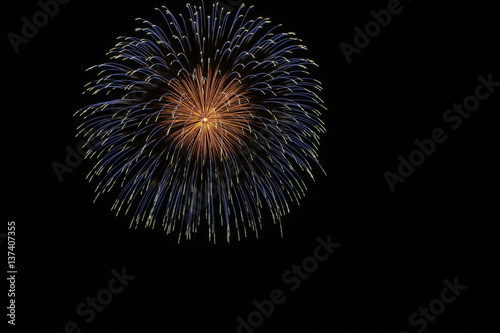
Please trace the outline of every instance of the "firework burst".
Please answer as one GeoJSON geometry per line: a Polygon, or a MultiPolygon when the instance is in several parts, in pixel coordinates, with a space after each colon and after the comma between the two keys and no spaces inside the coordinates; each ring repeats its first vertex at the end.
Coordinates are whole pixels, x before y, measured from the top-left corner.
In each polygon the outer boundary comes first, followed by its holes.
{"type": "Polygon", "coordinates": [[[106,95],[106,100],[82,109],[75,114],[83,118],[79,133],[92,143],[86,156],[96,162],[87,179],[98,179],[96,198],[115,187],[122,188],[112,208],[118,213],[134,210],[131,227],[141,224],[151,228],[160,223],[167,234],[175,231],[189,239],[203,220],[208,223],[209,239],[215,242],[218,225],[226,230],[227,242],[234,231],[239,239],[250,229],[257,235],[261,227],[261,210],[268,209],[281,228],[281,219],[289,210],[289,202],[299,202],[307,189],[300,175],[308,174],[313,178],[311,163],[317,166],[318,135],[325,131],[319,116],[323,103],[316,93],[321,89],[319,82],[309,77],[308,66],[316,66],[312,60],[292,57],[295,52],[306,49],[292,32],[276,32],[279,26],[270,26],[270,20],[265,18],[249,19],[249,11],[242,5],[234,12],[227,12],[219,5],[213,4],[211,14],[202,7],[187,5],[189,19],[175,15],[166,8],[156,9],[163,15],[161,27],[141,18],[141,27],[135,30],[143,37],[119,37],[116,45],[108,54],[111,61],[91,68],[99,69],[98,78],[86,85],[86,92],[106,95]]]}

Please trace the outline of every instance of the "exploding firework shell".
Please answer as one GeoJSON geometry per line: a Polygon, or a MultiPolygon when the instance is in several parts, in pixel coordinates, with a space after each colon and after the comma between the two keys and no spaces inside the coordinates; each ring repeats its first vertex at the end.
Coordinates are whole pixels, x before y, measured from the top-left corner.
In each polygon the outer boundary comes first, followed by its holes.
{"type": "Polygon", "coordinates": [[[315,93],[321,90],[320,82],[309,77],[307,66],[316,66],[312,60],[292,57],[295,52],[306,49],[292,32],[281,32],[266,18],[248,19],[250,10],[243,5],[231,13],[214,3],[210,15],[204,8],[188,5],[189,18],[177,17],[166,8],[156,9],[164,16],[161,26],[139,18],[142,27],[135,29],[142,37],[119,37],[116,45],[108,54],[111,61],[91,68],[99,70],[97,79],[86,85],[86,92],[108,96],[106,100],[86,107],[75,113],[84,119],[78,133],[94,143],[90,147],[86,157],[96,161],[87,178],[98,179],[96,198],[115,187],[121,190],[112,208],[116,213],[134,211],[130,227],[143,223],[150,228],[159,222],[167,233],[177,231],[189,239],[203,220],[209,224],[209,240],[216,241],[216,225],[226,228],[227,242],[235,231],[238,239],[250,229],[257,235],[261,227],[261,210],[268,209],[281,228],[281,219],[289,210],[289,202],[298,202],[304,196],[306,188],[301,176],[307,174],[313,177],[311,163],[319,166],[317,153],[320,133],[325,131],[319,115],[324,103],[315,93]]]}

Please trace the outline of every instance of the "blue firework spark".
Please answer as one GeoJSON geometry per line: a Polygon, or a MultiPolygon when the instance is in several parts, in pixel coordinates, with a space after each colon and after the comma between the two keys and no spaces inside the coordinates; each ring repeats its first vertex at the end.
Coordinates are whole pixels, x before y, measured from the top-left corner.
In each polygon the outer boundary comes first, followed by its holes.
{"type": "Polygon", "coordinates": [[[189,239],[203,221],[208,222],[210,240],[215,242],[218,225],[225,229],[228,243],[232,233],[236,233],[238,239],[250,229],[258,236],[262,221],[261,211],[266,209],[271,212],[274,222],[281,224],[282,217],[289,212],[289,203],[298,202],[305,194],[306,186],[301,176],[308,174],[313,179],[311,163],[318,166],[319,134],[325,131],[320,115],[324,104],[317,94],[322,84],[309,76],[308,67],[317,65],[308,59],[294,57],[294,53],[307,49],[293,33],[281,31],[266,18],[249,19],[251,10],[242,5],[236,11],[228,12],[215,3],[210,13],[201,6],[186,5],[190,17],[176,16],[166,8],[157,9],[162,15],[161,26],[140,18],[141,27],[135,30],[142,37],[120,37],[108,54],[111,61],[91,68],[99,70],[96,80],[86,85],[86,92],[105,95],[104,100],[80,110],[75,114],[83,118],[78,134],[90,141],[87,157],[96,162],[87,179],[98,179],[95,198],[117,186],[121,189],[112,208],[116,213],[134,211],[130,226],[154,227],[159,222],[167,233],[177,232],[189,239]]]}

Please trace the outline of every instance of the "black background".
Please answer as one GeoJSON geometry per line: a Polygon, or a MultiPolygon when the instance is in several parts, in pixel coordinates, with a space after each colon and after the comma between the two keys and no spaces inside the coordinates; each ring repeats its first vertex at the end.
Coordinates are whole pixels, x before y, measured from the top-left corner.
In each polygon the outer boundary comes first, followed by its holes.
{"type": "Polygon", "coordinates": [[[482,332],[498,330],[498,231],[498,110],[500,90],[494,94],[455,132],[442,119],[444,111],[474,92],[479,74],[500,81],[498,11],[490,3],[411,1],[402,2],[404,10],[348,64],[339,47],[340,42],[353,43],[354,27],[371,21],[370,11],[385,9],[388,1],[363,2],[355,1],[248,1],[255,6],[254,15],[270,17],[275,24],[283,24],[285,30],[294,31],[310,49],[307,55],[321,66],[312,74],[325,84],[322,96],[328,108],[323,117],[328,131],[321,139],[320,161],[328,176],[316,171],[316,182],[308,181],[307,197],[283,220],[284,238],[280,237],[279,228],[266,219],[258,240],[253,236],[226,244],[224,234],[215,246],[208,241],[206,232],[177,245],[177,235],[166,235],[160,230],[128,229],[130,216],[115,216],[110,211],[111,198],[93,202],[93,186],[84,179],[91,165],[85,161],[59,182],[50,164],[55,161],[64,163],[66,146],[75,147],[80,140],[75,138],[77,122],[72,113],[95,100],[81,92],[94,73],[84,72],[90,66],[107,61],[104,54],[114,45],[116,36],[133,34],[136,17],[159,18],[153,9],[166,4],[173,12],[185,12],[183,1],[73,1],[61,7],[59,13],[15,55],[6,36],[10,32],[20,33],[23,16],[30,17],[40,9],[35,0],[2,4],[3,60],[2,155],[3,185],[2,223],[16,220],[17,300],[16,332],[63,332],[66,322],[75,321],[83,332],[236,332],[236,318],[254,311],[253,300],[266,300],[273,289],[283,289],[287,298],[255,332],[417,332],[408,322],[408,316],[441,295],[444,279],[457,280],[468,287],[425,331],[430,332],[482,332]],[[414,140],[428,138],[435,127],[443,127],[449,138],[392,194],[384,178],[384,171],[397,172],[398,155],[408,156],[415,147],[414,140]],[[293,292],[282,282],[281,274],[313,253],[317,237],[328,237],[342,246],[293,292]],[[112,269],[123,269],[136,278],[87,325],[74,309],[108,285],[112,269]]]}

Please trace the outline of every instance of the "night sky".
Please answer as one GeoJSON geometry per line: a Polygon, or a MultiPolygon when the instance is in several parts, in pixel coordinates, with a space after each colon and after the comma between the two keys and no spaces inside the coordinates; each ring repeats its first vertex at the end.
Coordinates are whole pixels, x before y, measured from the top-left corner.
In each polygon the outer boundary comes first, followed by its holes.
{"type": "MultiPolygon", "coordinates": [[[[58,178],[52,166],[56,162],[67,165],[68,148],[75,151],[82,138],[74,138],[79,120],[72,116],[78,109],[98,100],[82,93],[84,85],[95,77],[86,68],[107,61],[106,52],[115,45],[115,37],[134,34],[136,18],[159,19],[153,8],[165,5],[173,12],[186,14],[184,1],[71,1],[60,5],[56,13],[15,51],[8,34],[22,35],[23,25],[42,9],[36,0],[19,2],[10,1],[2,5],[3,56],[2,169],[3,210],[0,233],[7,234],[7,222],[15,221],[16,282],[15,286],[16,326],[8,325],[5,313],[2,317],[8,332],[211,332],[222,333],[309,332],[313,333],[404,332],[492,332],[498,329],[499,287],[495,268],[498,263],[498,190],[499,186],[498,137],[500,94],[500,22],[494,4],[473,4],[469,2],[395,1],[249,1],[255,15],[267,17],[303,40],[310,50],[302,54],[320,65],[310,73],[324,84],[321,95],[328,109],[322,116],[328,132],[321,136],[319,160],[327,175],[314,168],[315,182],[306,178],[308,191],[300,206],[291,204],[291,213],[283,219],[284,238],[267,213],[258,239],[251,233],[246,239],[226,241],[221,233],[216,244],[209,243],[206,225],[190,240],[177,243],[177,234],[167,235],[160,229],[129,229],[131,215],[116,216],[110,210],[116,190],[94,203],[94,185],[84,180],[92,162],[73,158],[71,171],[58,178]],[[367,24],[376,17],[386,25],[367,24]]],[[[4,283],[3,309],[7,313],[9,284],[4,283]]],[[[7,254],[7,238],[1,238],[1,249],[7,254]]]]}

